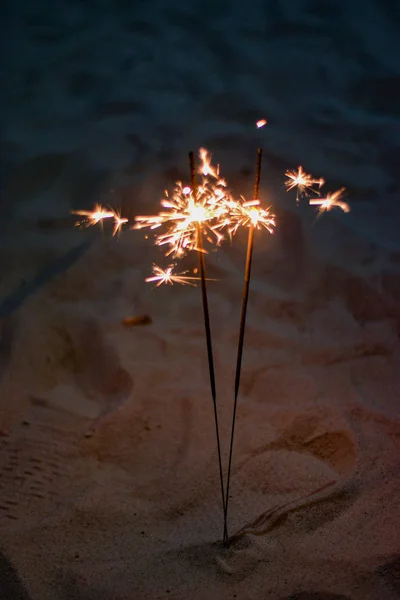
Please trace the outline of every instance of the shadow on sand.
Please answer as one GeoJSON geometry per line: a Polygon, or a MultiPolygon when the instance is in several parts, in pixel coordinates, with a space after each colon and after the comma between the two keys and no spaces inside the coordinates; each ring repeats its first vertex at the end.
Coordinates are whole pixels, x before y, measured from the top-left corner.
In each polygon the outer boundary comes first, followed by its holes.
{"type": "Polygon", "coordinates": [[[31,600],[31,598],[23,586],[14,567],[12,565],[9,559],[0,551],[0,598],[10,600],[31,600]]]}

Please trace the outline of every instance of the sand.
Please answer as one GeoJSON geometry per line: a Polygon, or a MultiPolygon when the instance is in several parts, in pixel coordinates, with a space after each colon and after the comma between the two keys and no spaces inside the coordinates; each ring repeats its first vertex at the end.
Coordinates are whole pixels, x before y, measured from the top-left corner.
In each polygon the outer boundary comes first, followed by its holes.
{"type": "MultiPolygon", "coordinates": [[[[133,10],[122,3],[65,6],[56,13],[30,5],[8,6],[8,85],[3,99],[5,119],[0,265],[0,598],[24,600],[210,600],[214,598],[256,600],[395,600],[400,594],[399,502],[400,390],[400,250],[397,169],[387,157],[398,151],[398,105],[392,104],[388,70],[398,74],[396,20],[382,7],[364,1],[362,26],[354,3],[338,9],[329,3],[239,6],[145,2],[133,10]],[[127,230],[116,240],[108,228],[78,230],[69,212],[104,200],[129,215],[156,212],[162,190],[187,174],[187,151],[206,144],[236,193],[250,191],[256,147],[265,147],[261,195],[277,214],[276,234],[257,231],[236,431],[229,511],[230,546],[222,548],[223,523],[213,416],[199,287],[164,286],[155,289],[144,282],[153,261],[162,262],[162,255],[140,231],[127,230]],[[285,170],[301,163],[333,189],[347,185],[350,215],[300,210],[283,185],[285,170]],[[143,325],[131,325],[126,318],[148,315],[143,325]],[[257,117],[270,120],[262,132],[254,128],[257,117]],[[379,84],[382,95],[365,94],[379,84]]],[[[246,239],[245,231],[206,257],[209,290],[224,468],[226,473],[233,400],[233,383],[246,239]]],[[[183,260],[182,269],[196,266],[195,254],[183,260]]]]}

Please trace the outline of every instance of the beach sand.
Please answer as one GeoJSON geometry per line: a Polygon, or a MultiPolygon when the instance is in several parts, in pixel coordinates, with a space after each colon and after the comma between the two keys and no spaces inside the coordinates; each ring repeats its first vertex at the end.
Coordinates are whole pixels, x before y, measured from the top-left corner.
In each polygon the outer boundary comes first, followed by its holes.
{"type": "MultiPolygon", "coordinates": [[[[257,3],[250,6],[152,1],[131,8],[122,3],[67,4],[56,13],[43,2],[42,12],[28,3],[8,8],[5,116],[0,259],[0,596],[6,600],[213,600],[395,600],[400,594],[399,498],[400,396],[400,249],[397,168],[389,159],[400,149],[398,110],[387,72],[397,72],[398,22],[380,6],[364,1],[362,25],[354,2],[337,9],[333,3],[257,3]],[[223,518],[200,289],[178,285],[153,288],[144,282],[154,262],[166,264],[161,252],[139,231],[127,230],[114,239],[109,228],[77,230],[69,211],[109,202],[128,216],[157,213],[162,190],[188,175],[187,151],[206,145],[236,193],[250,194],[257,145],[265,147],[260,197],[277,213],[276,233],[256,232],[229,505],[230,547],[222,547],[223,518]],[[283,186],[285,170],[299,165],[326,179],[330,190],[345,184],[352,213],[301,211],[283,186]],[[143,325],[130,325],[126,318],[149,315],[143,325]],[[258,132],[255,120],[266,117],[270,123],[258,132]]],[[[243,231],[206,257],[208,284],[217,380],[217,401],[226,474],[233,401],[233,382],[247,233],[243,231]]],[[[182,260],[182,270],[197,267],[195,253],[182,260]]]]}

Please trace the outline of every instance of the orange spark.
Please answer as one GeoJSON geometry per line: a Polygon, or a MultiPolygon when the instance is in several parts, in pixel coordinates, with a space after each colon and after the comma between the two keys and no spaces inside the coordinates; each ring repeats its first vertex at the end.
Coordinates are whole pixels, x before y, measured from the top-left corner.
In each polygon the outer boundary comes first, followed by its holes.
{"type": "Polygon", "coordinates": [[[93,211],[86,211],[84,210],[72,211],[72,213],[85,217],[84,221],[87,223],[87,226],[91,226],[103,221],[105,219],[114,217],[114,212],[105,210],[100,204],[96,204],[93,211]]]}
{"type": "Polygon", "coordinates": [[[173,285],[174,283],[178,283],[184,285],[190,285],[195,286],[193,280],[197,281],[200,279],[197,277],[190,277],[180,274],[174,275],[173,272],[174,265],[171,265],[164,270],[160,267],[154,264],[153,267],[153,276],[145,279],[146,282],[155,282],[157,287],[163,284],[168,284],[173,285]]]}
{"type": "Polygon", "coordinates": [[[344,201],[340,200],[345,190],[344,187],[332,193],[328,193],[325,198],[310,199],[310,205],[319,206],[319,213],[329,211],[336,206],[346,213],[350,212],[350,206],[344,201]]]}
{"type": "Polygon", "coordinates": [[[223,211],[224,201],[229,197],[226,188],[226,182],[219,178],[219,170],[211,165],[210,157],[205,149],[201,148],[199,152],[202,162],[201,172],[203,176],[202,181],[198,186],[196,198],[194,198],[192,190],[189,186],[183,186],[181,182],[177,182],[171,195],[166,191],[165,196],[161,202],[163,210],[156,216],[136,216],[134,229],[140,229],[147,227],[153,229],[163,226],[167,226],[167,231],[158,235],[155,241],[156,245],[166,245],[170,247],[165,255],[182,256],[189,250],[198,249],[199,225],[208,242],[220,243],[224,237],[218,231],[218,221],[223,211]]]}
{"type": "Polygon", "coordinates": [[[302,166],[298,166],[298,171],[286,171],[285,175],[288,179],[285,183],[288,192],[295,187],[297,187],[297,192],[296,201],[298,202],[301,195],[307,196],[311,192],[319,194],[320,192],[312,187],[317,184],[320,188],[325,184],[324,179],[314,179],[312,175],[307,174],[303,171],[302,166]]]}
{"type": "Polygon", "coordinates": [[[257,229],[263,227],[269,231],[269,233],[273,233],[275,225],[275,216],[270,213],[270,209],[261,209],[259,200],[246,201],[242,196],[241,201],[229,200],[225,203],[225,211],[221,216],[218,228],[227,228],[228,232],[230,236],[234,235],[237,231],[239,227],[245,227],[253,225],[257,229]]]}
{"type": "Polygon", "coordinates": [[[263,119],[261,119],[256,122],[256,127],[259,129],[263,127],[267,124],[267,120],[263,119]]]}
{"type": "Polygon", "coordinates": [[[114,211],[113,214],[114,221],[113,236],[117,235],[122,230],[122,226],[128,222],[128,218],[122,218],[118,212],[114,211]]]}
{"type": "Polygon", "coordinates": [[[199,153],[200,159],[202,163],[198,172],[206,176],[210,175],[212,178],[218,179],[219,173],[219,165],[215,169],[211,164],[211,157],[205,148],[200,148],[199,153]]]}

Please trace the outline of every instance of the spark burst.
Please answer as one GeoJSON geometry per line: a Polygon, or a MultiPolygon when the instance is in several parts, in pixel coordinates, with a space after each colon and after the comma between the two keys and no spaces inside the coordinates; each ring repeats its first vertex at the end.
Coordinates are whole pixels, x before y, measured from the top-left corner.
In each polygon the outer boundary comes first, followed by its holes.
{"type": "Polygon", "coordinates": [[[124,224],[128,223],[128,219],[123,217],[121,217],[120,213],[116,211],[114,211],[113,216],[114,221],[113,236],[114,236],[120,233],[124,224]]]}
{"type": "Polygon", "coordinates": [[[76,214],[84,218],[77,223],[78,226],[84,224],[88,227],[95,225],[99,223],[102,225],[104,220],[109,219],[113,219],[114,226],[113,231],[113,237],[120,233],[124,224],[128,222],[128,218],[123,218],[117,210],[107,210],[99,204],[96,204],[93,211],[80,210],[76,211],[72,211],[72,214],[76,214]]]}
{"type": "Polygon", "coordinates": [[[153,230],[163,226],[167,226],[167,231],[156,236],[155,244],[160,246],[165,245],[170,246],[165,255],[172,255],[176,257],[180,257],[190,250],[200,250],[199,237],[199,223],[207,241],[219,245],[224,237],[219,231],[218,223],[225,206],[225,202],[230,196],[226,189],[226,182],[219,175],[219,168],[211,165],[211,157],[205,149],[201,148],[199,152],[202,163],[198,172],[204,177],[197,187],[195,198],[191,187],[185,186],[180,182],[176,183],[171,196],[165,190],[165,196],[161,202],[162,210],[158,215],[150,216],[136,216],[134,229],[141,229],[147,227],[153,230]]]}
{"type": "Polygon", "coordinates": [[[297,171],[286,171],[285,176],[286,174],[287,180],[285,183],[288,192],[289,191],[297,186],[297,191],[296,200],[297,204],[300,200],[301,196],[307,196],[311,193],[315,193],[319,195],[320,192],[312,186],[318,185],[320,189],[325,183],[323,178],[318,179],[314,179],[312,175],[306,174],[303,170],[302,166],[299,166],[297,171]]]}
{"type": "Polygon", "coordinates": [[[78,223],[78,225],[82,223],[82,221],[85,222],[87,227],[94,225],[100,222],[100,223],[105,219],[114,218],[114,211],[108,211],[103,207],[99,204],[96,204],[93,211],[80,210],[76,211],[72,211],[72,213],[84,217],[84,219],[78,223]]]}
{"type": "Polygon", "coordinates": [[[328,193],[325,198],[310,199],[310,205],[319,206],[319,211],[320,213],[329,211],[336,206],[346,213],[350,212],[350,206],[345,202],[340,199],[343,195],[345,189],[344,187],[332,193],[328,193]]]}
{"type": "Polygon", "coordinates": [[[185,273],[177,274],[173,274],[173,270],[175,265],[168,266],[165,270],[158,266],[154,264],[153,267],[153,276],[145,279],[146,282],[155,282],[157,287],[163,284],[168,284],[172,285],[175,283],[194,286],[197,285],[192,281],[199,281],[198,277],[185,276],[185,273]]]}
{"type": "Polygon", "coordinates": [[[259,200],[246,201],[242,196],[241,201],[229,200],[225,202],[225,211],[221,213],[219,228],[226,228],[230,237],[236,233],[239,227],[248,227],[252,226],[256,229],[265,228],[272,234],[275,226],[275,216],[271,214],[269,209],[261,209],[259,200]]]}

